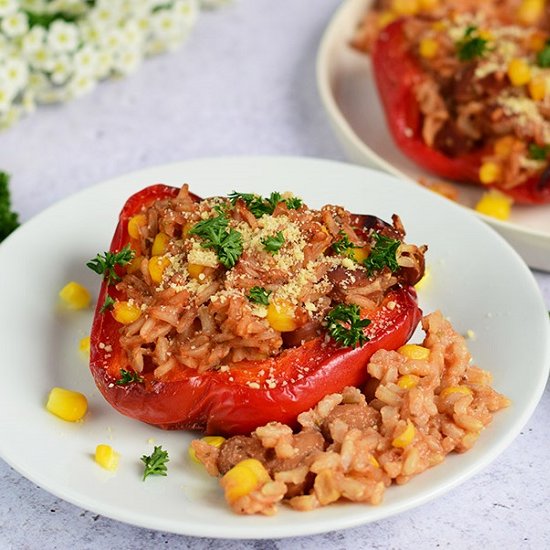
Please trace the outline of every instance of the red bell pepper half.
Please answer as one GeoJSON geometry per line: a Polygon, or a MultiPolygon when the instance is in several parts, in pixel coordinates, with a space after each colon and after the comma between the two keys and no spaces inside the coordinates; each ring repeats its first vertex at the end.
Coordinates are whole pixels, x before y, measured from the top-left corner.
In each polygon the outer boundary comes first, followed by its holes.
{"type": "Polygon", "coordinates": [[[490,152],[484,148],[452,158],[427,145],[422,138],[422,115],[414,91],[416,84],[421,81],[424,75],[420,64],[410,49],[404,30],[405,19],[400,19],[387,26],[380,34],[374,46],[372,54],[373,71],[391,134],[396,144],[403,153],[417,164],[439,176],[455,181],[479,184],[487,188],[492,187],[510,196],[518,203],[533,204],[541,204],[550,202],[550,168],[515,187],[507,189],[494,185],[483,185],[479,178],[479,171],[483,160],[490,152]]]}
{"type": "MultiPolygon", "coordinates": [[[[416,301],[416,294],[413,287],[399,287],[389,292],[383,303],[370,317],[371,323],[365,331],[370,341],[356,349],[342,348],[320,336],[298,347],[289,348],[276,357],[261,361],[240,362],[228,371],[214,370],[199,373],[194,369],[179,365],[172,369],[159,379],[154,378],[152,373],[141,373],[143,381],[120,386],[116,383],[121,377],[121,369],[133,371],[119,343],[119,325],[110,313],[100,311],[108,291],[116,299],[124,299],[116,289],[103,281],[92,327],[90,367],[97,386],[107,401],[122,414],[165,429],[195,429],[217,434],[245,434],[270,421],[277,421],[293,425],[299,413],[309,409],[327,394],[339,392],[347,385],[362,386],[367,379],[366,365],[372,354],[380,348],[395,349],[407,341],[418,324],[421,314],[416,301]],[[267,389],[264,383],[269,375],[271,388],[267,389]]],[[[111,253],[119,251],[131,240],[127,232],[128,220],[145,206],[152,204],[155,200],[176,196],[179,189],[155,184],[133,195],[123,207],[110,249],[111,253]]]]}

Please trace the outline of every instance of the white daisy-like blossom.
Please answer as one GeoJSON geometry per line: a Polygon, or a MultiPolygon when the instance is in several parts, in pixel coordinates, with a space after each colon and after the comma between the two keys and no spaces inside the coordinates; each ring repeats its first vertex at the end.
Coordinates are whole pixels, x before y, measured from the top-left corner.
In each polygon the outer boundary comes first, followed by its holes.
{"type": "Polygon", "coordinates": [[[52,23],[49,29],[47,40],[48,47],[55,53],[62,53],[75,51],[79,43],[79,34],[78,27],[73,23],[68,23],[61,20],[57,20],[52,23]]]}
{"type": "Polygon", "coordinates": [[[231,0],[0,0],[0,129],[15,123],[22,115],[34,112],[37,103],[50,103],[71,100],[91,91],[99,81],[110,77],[127,75],[135,71],[146,57],[179,47],[188,36],[202,7],[214,8],[227,3],[231,0]]]}
{"type": "Polygon", "coordinates": [[[0,26],[1,29],[6,36],[12,38],[20,36],[24,34],[28,31],[29,27],[28,22],[28,18],[26,14],[22,12],[16,12],[2,18],[0,26]]]}

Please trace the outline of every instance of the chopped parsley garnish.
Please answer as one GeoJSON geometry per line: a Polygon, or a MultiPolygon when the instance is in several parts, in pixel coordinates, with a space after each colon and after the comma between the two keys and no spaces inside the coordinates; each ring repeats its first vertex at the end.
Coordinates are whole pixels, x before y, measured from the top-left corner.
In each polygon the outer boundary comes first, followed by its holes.
{"type": "Polygon", "coordinates": [[[359,306],[355,304],[346,304],[340,303],[333,308],[326,316],[327,329],[328,333],[332,339],[344,347],[352,347],[361,346],[369,340],[362,330],[372,322],[368,319],[361,319],[359,306]]]}
{"type": "Polygon", "coordinates": [[[272,292],[262,288],[264,287],[255,286],[250,289],[248,296],[248,299],[252,302],[258,304],[265,305],[265,306],[269,305],[269,296],[272,292]]]}
{"type": "Polygon", "coordinates": [[[397,271],[399,267],[396,256],[397,251],[401,243],[398,239],[394,239],[375,232],[373,235],[375,243],[368,257],[364,260],[363,264],[367,268],[369,276],[373,272],[388,267],[393,272],[397,271]]]}
{"type": "Polygon", "coordinates": [[[9,176],[7,173],[0,171],[0,242],[4,240],[9,235],[20,225],[18,219],[18,214],[11,210],[11,200],[9,188],[9,176]]]}
{"type": "Polygon", "coordinates": [[[259,195],[247,193],[240,193],[234,191],[228,195],[228,197],[234,206],[237,200],[242,200],[250,211],[257,219],[265,215],[272,215],[279,202],[284,202],[289,209],[297,209],[301,207],[304,201],[296,197],[292,197],[284,200],[279,192],[272,192],[268,198],[264,198],[259,195]]]}
{"type": "Polygon", "coordinates": [[[473,26],[468,26],[464,34],[464,37],[456,44],[457,54],[460,61],[470,61],[478,57],[482,57],[487,52],[488,48],[487,46],[488,40],[480,36],[477,27],[473,26]]]}
{"type": "Polygon", "coordinates": [[[281,230],[274,236],[266,237],[261,241],[264,246],[265,250],[273,254],[279,251],[282,246],[284,245],[285,239],[281,230]]]}
{"type": "Polygon", "coordinates": [[[91,269],[98,274],[102,274],[109,284],[113,284],[121,280],[121,277],[115,271],[116,266],[124,266],[130,262],[135,256],[135,251],[131,249],[129,245],[127,245],[117,253],[109,252],[105,252],[103,255],[99,254],[93,259],[89,261],[86,265],[91,269]]]}
{"type": "Polygon", "coordinates": [[[351,256],[352,252],[355,247],[350,241],[348,235],[341,231],[340,234],[342,238],[332,244],[332,248],[335,253],[340,255],[351,256]]]}
{"type": "Polygon", "coordinates": [[[537,65],[542,68],[550,68],[550,39],[544,43],[545,44],[544,48],[537,53],[537,65]]]}
{"type": "Polygon", "coordinates": [[[229,220],[224,212],[217,210],[218,214],[217,216],[199,222],[188,232],[198,236],[204,240],[200,245],[204,248],[212,248],[216,253],[220,262],[227,268],[232,268],[236,263],[243,251],[243,241],[241,233],[233,229],[228,229],[229,220]]]}
{"type": "Polygon", "coordinates": [[[550,151],[550,145],[545,145],[541,146],[535,143],[531,143],[528,147],[528,155],[530,159],[542,161],[546,160],[550,151]]]}
{"type": "Polygon", "coordinates": [[[114,383],[121,386],[126,385],[132,383],[143,383],[144,379],[137,372],[121,369],[120,374],[121,378],[114,383]]]}
{"type": "Polygon", "coordinates": [[[104,314],[107,310],[111,309],[115,302],[113,298],[109,295],[107,294],[105,298],[105,300],[101,308],[100,309],[100,313],[104,314]]]}
{"type": "Polygon", "coordinates": [[[169,460],[168,452],[162,449],[162,446],[155,446],[153,452],[150,456],[142,455],[141,460],[145,465],[143,479],[144,480],[150,475],[154,475],[167,476],[167,468],[166,464],[169,460]]]}

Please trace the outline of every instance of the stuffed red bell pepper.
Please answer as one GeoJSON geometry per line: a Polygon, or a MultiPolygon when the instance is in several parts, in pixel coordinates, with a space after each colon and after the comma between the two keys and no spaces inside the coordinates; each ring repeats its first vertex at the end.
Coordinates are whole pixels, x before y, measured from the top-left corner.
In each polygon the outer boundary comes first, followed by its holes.
{"type": "Polygon", "coordinates": [[[372,52],[373,69],[389,127],[395,142],[402,152],[419,165],[438,175],[456,181],[478,184],[504,192],[519,203],[538,204],[550,202],[550,47],[547,34],[543,30],[487,22],[481,16],[463,14],[459,16],[450,14],[445,18],[436,20],[428,16],[402,18],[388,25],[379,35],[372,52]]]}
{"type": "Polygon", "coordinates": [[[367,381],[366,363],[379,348],[394,349],[406,343],[421,318],[413,285],[423,276],[425,248],[403,242],[405,232],[397,215],[391,226],[372,216],[354,215],[337,206],[326,206],[319,210],[308,209],[298,197],[274,192],[267,198],[243,192],[202,200],[183,189],[154,185],[134,194],[123,207],[109,253],[99,254],[87,265],[104,276],[92,329],[90,367],[97,385],[108,402],[124,415],[167,429],[198,429],[217,434],[247,433],[271,420],[294,424],[299,413],[314,406],[322,397],[350,385],[360,386],[367,381]]]}

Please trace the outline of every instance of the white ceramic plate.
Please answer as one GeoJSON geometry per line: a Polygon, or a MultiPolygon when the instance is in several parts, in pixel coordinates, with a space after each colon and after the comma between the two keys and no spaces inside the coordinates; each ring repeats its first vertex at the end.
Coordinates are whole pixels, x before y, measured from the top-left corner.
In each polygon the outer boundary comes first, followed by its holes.
{"type": "Polygon", "coordinates": [[[466,211],[425,190],[374,170],[327,161],[293,158],[244,158],[201,160],[159,167],[117,178],[69,197],[25,224],[0,246],[0,279],[2,374],[0,389],[0,456],[27,478],[56,495],[86,509],[135,525],[190,535],[238,538],[272,538],[310,534],[363,524],[415,507],[444,493],[492,461],[517,435],[541,397],[550,364],[550,329],[543,301],[531,273],[513,250],[497,234],[466,211]],[[450,317],[459,331],[473,330],[478,338],[470,343],[476,362],[494,373],[495,387],[512,399],[513,405],[498,415],[471,452],[453,457],[405,485],[389,489],[381,506],[337,505],[304,514],[283,507],[275,518],[234,516],[227,508],[216,480],[187,459],[187,446],[194,435],[184,432],[164,432],[121,416],[106,403],[95,388],[86,363],[78,350],[79,339],[90,331],[92,312],[65,312],[57,306],[57,292],[70,280],[80,281],[96,293],[100,279],[84,266],[86,261],[108,248],[121,206],[130,194],[156,181],[176,185],[189,182],[193,191],[205,197],[237,190],[267,194],[274,190],[293,190],[315,208],[327,202],[342,204],[356,212],[373,213],[388,220],[393,212],[401,214],[411,242],[429,243],[428,263],[433,277],[420,297],[425,312],[439,308],[450,317]],[[44,401],[52,385],[83,391],[89,397],[90,409],[83,423],[65,423],[45,411],[44,401]],[[138,457],[152,451],[152,439],[170,452],[169,477],[141,480],[142,465],[138,457]],[[98,443],[109,443],[122,455],[117,474],[109,474],[94,463],[92,456],[98,443]]]}
{"type": "MultiPolygon", "coordinates": [[[[319,49],[317,61],[317,82],[320,95],[331,124],[347,155],[353,162],[372,167],[379,168],[403,178],[416,182],[421,176],[433,181],[441,179],[425,171],[406,158],[395,145],[388,130],[372,73],[369,57],[350,48],[349,43],[359,22],[373,0],[346,0],[335,14],[326,30],[319,49]]],[[[550,205],[529,207],[515,205],[509,221],[503,222],[478,214],[483,219],[491,225],[509,241],[531,267],[550,271],[550,205]]],[[[463,185],[459,187],[461,204],[469,208],[474,207],[481,194],[481,188],[463,185]]]]}

